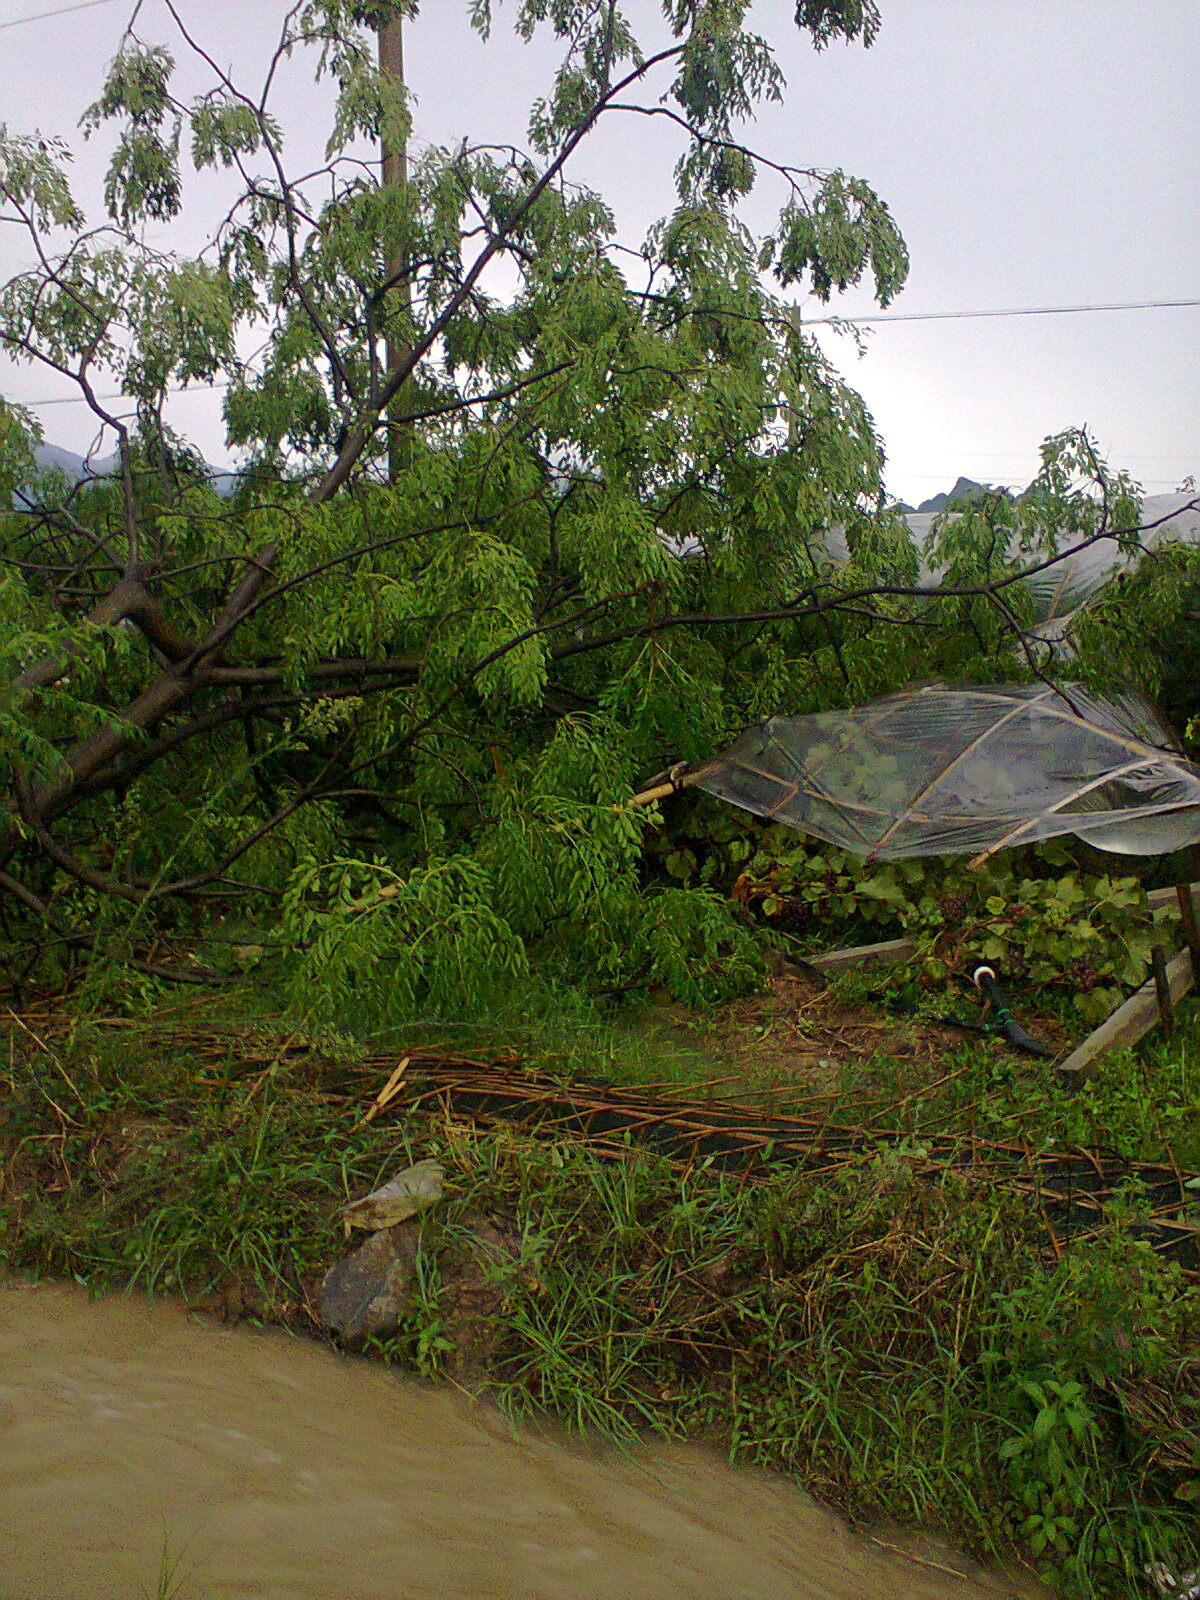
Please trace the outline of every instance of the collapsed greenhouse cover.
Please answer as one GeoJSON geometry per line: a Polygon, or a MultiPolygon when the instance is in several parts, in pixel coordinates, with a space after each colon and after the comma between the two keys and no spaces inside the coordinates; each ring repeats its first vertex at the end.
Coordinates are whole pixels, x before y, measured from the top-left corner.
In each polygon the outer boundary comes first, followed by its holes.
{"type": "MultiPolygon", "coordinates": [[[[1110,580],[1137,567],[1141,557],[1170,546],[1200,546],[1200,496],[1193,490],[1145,497],[1140,501],[1138,550],[1114,534],[1086,540],[1047,563],[1036,562],[1020,583],[1032,605],[1034,619],[1027,636],[1041,639],[1049,648],[1051,658],[1069,662],[1075,654],[1072,635],[1080,614],[1098,598],[1110,580]]],[[[934,593],[945,578],[945,561],[933,554],[934,531],[944,524],[951,526],[962,516],[960,510],[907,512],[905,520],[919,563],[917,587],[934,593]]],[[[837,565],[851,559],[844,526],[836,526],[826,535],[826,554],[837,565]]],[[[1028,558],[1014,535],[1007,548],[1007,560],[1027,566],[1028,558]]]]}
{"type": "Polygon", "coordinates": [[[895,694],[850,710],[797,717],[773,717],[748,729],[728,750],[688,772],[683,781],[742,809],[785,824],[872,860],[974,852],[976,865],[1000,849],[1071,833],[1106,851],[1142,855],[1165,853],[1200,841],[1200,769],[1183,757],[1173,736],[1147,702],[1133,693],[1103,699],[1076,685],[950,686],[935,684],[895,694]]]}

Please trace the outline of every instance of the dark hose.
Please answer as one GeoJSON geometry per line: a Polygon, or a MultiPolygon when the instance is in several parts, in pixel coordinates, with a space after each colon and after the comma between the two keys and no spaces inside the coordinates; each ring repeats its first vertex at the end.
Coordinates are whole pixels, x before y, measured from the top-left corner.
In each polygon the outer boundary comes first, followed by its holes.
{"type": "Polygon", "coordinates": [[[1007,999],[991,966],[981,965],[972,974],[973,983],[991,1006],[993,1014],[987,1025],[988,1030],[1000,1032],[1013,1047],[1032,1055],[1049,1058],[1054,1053],[1030,1035],[1012,1016],[1008,1008],[1007,999]]]}

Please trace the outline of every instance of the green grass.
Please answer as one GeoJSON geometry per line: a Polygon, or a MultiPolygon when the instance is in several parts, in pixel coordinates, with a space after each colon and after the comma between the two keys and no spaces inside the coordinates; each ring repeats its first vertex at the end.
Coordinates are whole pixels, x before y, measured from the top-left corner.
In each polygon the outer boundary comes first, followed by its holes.
{"type": "MultiPolygon", "coordinates": [[[[1115,1050],[1098,1058],[1093,1075],[1077,1088],[1066,1088],[1044,1062],[1009,1049],[978,1045],[967,1036],[947,1047],[936,1074],[947,1080],[928,1093],[885,1055],[844,1068],[832,1114],[852,1121],[867,1092],[884,1106],[877,1116],[879,1127],[899,1127],[913,1135],[968,1133],[1000,1141],[1029,1138],[1035,1147],[1046,1145],[1100,1149],[1130,1160],[1167,1163],[1200,1173],[1200,999],[1190,995],[1177,1009],[1174,1035],[1153,1030],[1136,1049],[1115,1050]],[[889,1112],[886,1102],[906,1102],[898,1111],[889,1112]]],[[[835,997],[849,1004],[871,1003],[882,987],[870,968],[840,974],[831,987],[835,997]]],[[[1070,1013],[1062,999],[1039,992],[1033,997],[1040,1012],[1070,1013]]],[[[971,1003],[949,1000],[931,1006],[970,1015],[971,1003]]],[[[1080,1036],[1090,1030],[1074,1018],[1074,1032],[1080,1036]]]]}
{"type": "Polygon", "coordinates": [[[187,1547],[177,1552],[172,1551],[168,1534],[164,1529],[162,1549],[157,1577],[153,1589],[147,1591],[147,1600],[185,1600],[189,1589],[195,1577],[194,1567],[184,1568],[184,1561],[187,1554],[187,1547]]]}
{"type": "MultiPolygon", "coordinates": [[[[119,1031],[84,1021],[43,1048],[13,1025],[0,1076],[4,1173],[0,1265],[10,1271],[73,1276],[97,1288],[133,1287],[198,1297],[232,1289],[243,1311],[303,1327],[321,1273],[345,1250],[337,1209],[409,1160],[436,1154],[451,1172],[449,1200],[424,1219],[419,1288],[408,1322],[377,1353],[435,1376],[454,1364],[457,1331],[445,1293],[472,1247],[471,1217],[492,1216],[513,1247],[512,1263],[494,1266],[494,1324],[481,1379],[513,1417],[545,1412],[625,1440],[641,1431],[718,1440],[732,1456],[792,1472],[817,1495],[862,1517],[883,1515],[940,1529],[980,1554],[1024,1555],[1071,1597],[1139,1595],[1146,1560],[1196,1565],[1195,1472],[1163,1458],[1161,1437],[1131,1424],[1123,1394],[1159,1396],[1175,1361],[1200,1342],[1198,1294],[1121,1223],[1049,1261],[1039,1219],[1001,1190],[951,1174],[925,1174],[905,1151],[869,1150],[831,1179],[781,1171],[756,1183],[701,1169],[686,1179],[649,1155],[609,1164],[568,1142],[538,1143],[509,1132],[481,1135],[416,1116],[355,1128],[358,1109],[324,1097],[344,1081],[355,1043],[328,1038],[321,1056],[274,1065],[265,1024],[256,1050],[268,1063],[246,1069],[244,1038],[219,1057],[201,1056],[159,1017],[119,1031]]],[[[998,1138],[1018,1128],[1036,1144],[1096,1142],[1135,1157],[1196,1164],[1200,1049],[1194,1011],[1173,1040],[1110,1058],[1082,1095],[1063,1096],[1041,1064],[966,1046],[953,1058],[961,1073],[893,1115],[911,1133],[968,1127],[998,1138]]],[[[711,1077],[713,1064],[697,1049],[620,1029],[572,1029],[507,1042],[555,1071],[628,1082],[711,1077]]],[[[455,1037],[454,1048],[481,1054],[491,1041],[477,1029],[455,1037]]]]}

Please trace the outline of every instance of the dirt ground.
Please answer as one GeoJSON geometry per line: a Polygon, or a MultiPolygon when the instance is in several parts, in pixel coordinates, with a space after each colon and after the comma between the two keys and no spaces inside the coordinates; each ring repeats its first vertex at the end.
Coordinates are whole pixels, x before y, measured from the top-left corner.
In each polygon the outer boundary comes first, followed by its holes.
{"type": "MultiPolygon", "coordinates": [[[[923,1016],[906,1016],[882,1000],[847,1000],[824,976],[811,969],[784,965],[771,979],[767,991],[721,1007],[699,1024],[680,1008],[666,1005],[653,1008],[661,1022],[681,1039],[686,1035],[731,1076],[730,1092],[741,1086],[761,1091],[770,1088],[814,1099],[839,1097],[850,1089],[856,1098],[900,1084],[918,1090],[943,1077],[968,1045],[1028,1065],[1034,1060],[1015,1051],[1005,1041],[976,1034],[932,1019],[940,1004],[935,1000],[922,1007],[923,1016]]],[[[1021,1005],[1016,1011],[1023,1025],[1060,1060],[1075,1043],[1058,1017],[1021,1005]]],[[[970,996],[956,997],[948,1014],[969,1022],[978,1019],[979,1006],[970,996]]]]}

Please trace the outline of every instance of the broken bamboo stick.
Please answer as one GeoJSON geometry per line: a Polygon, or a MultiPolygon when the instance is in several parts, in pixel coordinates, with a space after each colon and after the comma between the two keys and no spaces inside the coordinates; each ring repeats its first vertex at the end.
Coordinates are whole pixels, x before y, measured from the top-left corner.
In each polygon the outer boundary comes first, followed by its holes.
{"type": "Polygon", "coordinates": [[[805,956],[804,961],[809,965],[825,973],[839,972],[855,966],[886,962],[898,963],[906,960],[916,953],[917,942],[915,937],[907,936],[897,939],[805,956]]]}
{"type": "Polygon", "coordinates": [[[685,771],[686,763],[680,762],[651,779],[648,787],[633,795],[626,803],[630,806],[643,807],[670,796],[691,785],[702,775],[705,767],[691,773],[685,771]]]}
{"type": "Polygon", "coordinates": [[[688,780],[686,776],[677,782],[665,782],[657,784],[630,797],[626,804],[635,807],[643,807],[669,797],[688,785],[688,780]]]}

